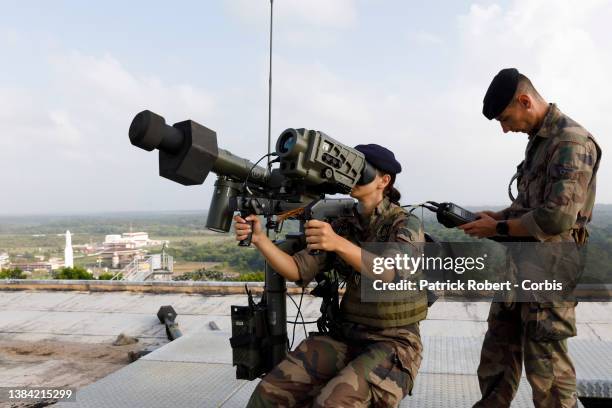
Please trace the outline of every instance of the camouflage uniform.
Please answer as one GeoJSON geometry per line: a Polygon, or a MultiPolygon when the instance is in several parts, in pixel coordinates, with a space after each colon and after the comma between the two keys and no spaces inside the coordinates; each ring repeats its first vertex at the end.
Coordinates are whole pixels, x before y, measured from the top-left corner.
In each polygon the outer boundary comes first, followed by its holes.
{"type": "MultiPolygon", "coordinates": [[[[405,302],[405,309],[399,303],[357,303],[361,275],[347,266],[341,258],[332,253],[319,256],[310,255],[307,249],[294,255],[301,279],[298,284],[305,286],[319,273],[332,265],[335,270],[351,272],[345,277],[347,287],[340,306],[341,323],[334,333],[311,336],[300,343],[285,359],[263,378],[251,397],[248,407],[389,407],[398,406],[403,397],[410,393],[422,358],[422,350],[418,322],[426,317],[427,301],[425,293],[413,302],[405,302]],[[365,307],[363,315],[357,314],[360,306],[365,307]]],[[[353,218],[340,220],[331,224],[335,231],[354,243],[365,242],[424,242],[424,234],[419,220],[385,198],[376,208],[371,218],[361,221],[357,212],[353,218]]]]}
{"type": "MultiPolygon", "coordinates": [[[[518,387],[524,360],[527,378],[533,390],[533,400],[536,407],[575,407],[577,403],[575,370],[568,353],[567,338],[576,335],[575,314],[575,302],[524,303],[492,303],[488,320],[488,330],[484,340],[478,372],[482,398],[474,407],[509,407],[518,387]]],[[[540,129],[530,137],[526,150],[525,159],[517,168],[518,196],[503,213],[506,219],[520,218],[523,224],[533,237],[542,242],[575,242],[582,246],[587,238],[586,225],[591,219],[595,196],[595,180],[601,154],[601,150],[591,135],[577,123],[562,113],[555,105],[551,104],[540,129]]]]}

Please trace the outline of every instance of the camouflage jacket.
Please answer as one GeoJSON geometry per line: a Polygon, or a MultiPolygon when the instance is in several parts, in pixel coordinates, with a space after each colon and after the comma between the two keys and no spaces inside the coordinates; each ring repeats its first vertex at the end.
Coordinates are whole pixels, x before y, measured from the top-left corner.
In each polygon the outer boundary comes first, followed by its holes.
{"type": "Polygon", "coordinates": [[[572,239],[572,230],[585,232],[584,228],[591,219],[595,198],[596,176],[602,151],[591,134],[573,120],[561,112],[555,104],[551,104],[540,128],[535,135],[530,135],[524,159],[517,168],[518,194],[511,206],[502,211],[506,219],[519,218],[531,235],[540,241],[567,241],[572,239]]]}
{"type": "MultiPolygon", "coordinates": [[[[354,323],[372,327],[383,328],[406,326],[425,319],[427,311],[427,298],[426,293],[416,293],[414,299],[382,302],[361,302],[361,283],[362,279],[360,273],[349,266],[339,257],[332,253],[319,256],[310,255],[306,249],[297,253],[293,256],[298,268],[301,279],[297,283],[303,286],[307,285],[318,273],[328,269],[333,269],[340,273],[346,280],[346,290],[340,306],[340,311],[344,320],[354,323]]],[[[385,198],[375,209],[373,215],[367,219],[362,220],[356,209],[353,217],[340,219],[333,222],[332,227],[337,234],[360,246],[366,242],[392,242],[407,243],[420,253],[420,247],[417,243],[424,243],[424,233],[419,219],[385,198]]],[[[396,280],[402,277],[396,275],[396,280]]]]}

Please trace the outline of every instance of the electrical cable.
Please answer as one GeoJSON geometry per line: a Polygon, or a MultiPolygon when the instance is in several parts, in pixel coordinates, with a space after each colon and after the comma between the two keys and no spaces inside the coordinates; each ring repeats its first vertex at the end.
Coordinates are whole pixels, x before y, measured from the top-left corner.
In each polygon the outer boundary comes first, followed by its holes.
{"type": "MultiPolygon", "coordinates": [[[[259,159],[253,165],[250,169],[244,182],[243,183],[242,189],[247,191],[248,193],[252,195],[253,194],[248,187],[247,183],[254,169],[264,158],[272,156],[276,156],[278,154],[275,152],[271,152],[273,153],[268,153],[264,155],[259,159]]],[[[268,167],[272,162],[275,162],[273,161],[268,163],[268,167]]]]}
{"type": "Polygon", "coordinates": [[[299,306],[294,300],[291,295],[287,294],[287,295],[294,304],[295,305],[297,310],[296,317],[294,322],[288,322],[292,324],[293,324],[293,329],[292,338],[291,342],[289,346],[290,351],[293,347],[294,342],[295,338],[295,332],[298,322],[298,317],[301,317],[302,321],[301,323],[303,326],[305,335],[305,339],[307,336],[306,327],[306,323],[301,312],[301,306],[304,293],[304,289],[302,287],[302,293],[301,291],[299,306]]]}

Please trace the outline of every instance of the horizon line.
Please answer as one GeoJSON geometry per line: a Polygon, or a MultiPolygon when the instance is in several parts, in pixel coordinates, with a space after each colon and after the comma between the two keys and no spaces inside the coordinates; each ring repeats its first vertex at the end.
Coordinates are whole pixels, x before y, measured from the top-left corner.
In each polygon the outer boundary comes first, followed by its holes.
{"type": "MultiPolygon", "coordinates": [[[[112,215],[146,214],[156,214],[191,213],[207,213],[208,209],[157,209],[153,210],[112,210],[86,211],[77,211],[69,212],[65,211],[59,212],[37,212],[15,213],[0,213],[0,218],[25,217],[33,217],[54,216],[58,217],[81,216],[112,215]]],[[[486,208],[506,207],[506,204],[489,204],[483,205],[465,204],[459,204],[465,207],[475,208],[473,207],[486,208]]],[[[599,206],[611,206],[612,203],[596,203],[595,208],[599,206]]]]}

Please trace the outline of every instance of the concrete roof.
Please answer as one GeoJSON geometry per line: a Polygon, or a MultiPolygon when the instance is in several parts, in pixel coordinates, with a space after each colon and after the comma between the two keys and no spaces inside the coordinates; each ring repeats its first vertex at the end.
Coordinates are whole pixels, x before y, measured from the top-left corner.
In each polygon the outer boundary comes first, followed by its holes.
{"type": "MultiPolygon", "coordinates": [[[[0,338],[26,341],[45,340],[91,343],[109,343],[121,332],[140,338],[144,344],[164,345],[158,350],[78,392],[77,404],[69,403],[66,407],[111,407],[164,406],[164,400],[173,401],[173,406],[243,406],[256,383],[235,380],[228,340],[230,336],[230,305],[246,305],[246,295],[217,296],[198,294],[164,294],[124,292],[26,291],[0,291],[0,338]],[[172,305],[178,314],[177,320],[185,336],[166,345],[165,331],[155,315],[161,305],[172,305]],[[220,327],[219,331],[212,330],[208,325],[212,320],[220,327]]],[[[478,386],[475,375],[480,346],[485,332],[489,303],[464,303],[438,302],[430,309],[428,319],[421,324],[426,354],[415,387],[414,396],[406,399],[401,406],[445,407],[450,406],[469,406],[478,398],[478,386]]],[[[596,380],[612,379],[612,338],[612,303],[582,303],[577,307],[578,335],[569,345],[584,363],[579,369],[579,375],[592,377],[596,380]],[[590,367],[599,363],[605,368],[591,373],[590,367]]],[[[306,295],[301,306],[305,319],[312,320],[319,316],[319,300],[306,295]]],[[[531,406],[529,384],[523,379],[514,407],[531,406]]],[[[289,319],[295,319],[295,305],[287,301],[289,319]]],[[[299,326],[296,332],[296,344],[305,335],[299,326]]]]}
{"type": "MultiPolygon", "coordinates": [[[[61,340],[81,342],[110,342],[121,332],[141,338],[145,342],[163,341],[166,333],[155,315],[161,305],[172,305],[178,314],[178,322],[184,333],[207,331],[209,321],[215,321],[222,331],[230,331],[229,311],[231,305],[246,305],[245,295],[216,296],[197,294],[162,294],[127,292],[26,291],[2,291],[0,295],[0,338],[21,339],[25,341],[40,340],[61,340]]],[[[452,302],[436,302],[429,310],[428,317],[421,325],[421,333],[426,336],[475,337],[483,338],[486,329],[486,322],[489,306],[487,302],[458,303],[452,302]]],[[[612,341],[612,303],[582,303],[577,307],[578,339],[612,341]]],[[[308,320],[319,316],[319,299],[306,295],[302,304],[302,314],[308,320]]],[[[287,301],[288,317],[295,318],[295,306],[287,301]]],[[[300,295],[292,295],[297,302],[300,295]]]]}

